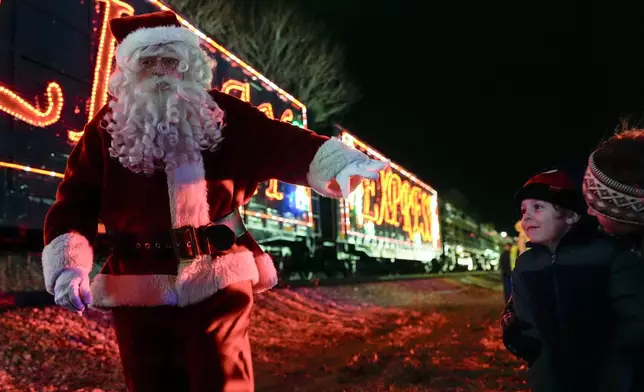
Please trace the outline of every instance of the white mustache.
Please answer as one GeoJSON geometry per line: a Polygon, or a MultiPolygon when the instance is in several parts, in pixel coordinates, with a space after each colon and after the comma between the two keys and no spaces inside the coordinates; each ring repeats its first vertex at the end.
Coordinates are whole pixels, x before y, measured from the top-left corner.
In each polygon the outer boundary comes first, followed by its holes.
{"type": "Polygon", "coordinates": [[[181,81],[177,79],[171,78],[164,76],[155,76],[142,81],[138,84],[137,89],[141,92],[153,92],[163,90],[169,90],[171,89],[176,90],[179,85],[181,81]]]}

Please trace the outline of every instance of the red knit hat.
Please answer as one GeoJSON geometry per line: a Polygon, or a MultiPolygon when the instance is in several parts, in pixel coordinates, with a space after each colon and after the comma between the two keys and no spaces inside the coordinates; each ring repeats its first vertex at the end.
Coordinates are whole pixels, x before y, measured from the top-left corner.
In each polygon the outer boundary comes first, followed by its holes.
{"type": "Polygon", "coordinates": [[[152,13],[110,19],[109,26],[111,31],[117,43],[116,56],[117,64],[132,56],[134,50],[144,47],[175,42],[182,42],[194,47],[199,47],[199,40],[196,34],[181,25],[175,13],[171,11],[161,11],[152,13]]]}
{"type": "Polygon", "coordinates": [[[566,171],[557,169],[538,174],[526,182],[522,188],[517,193],[514,200],[519,204],[526,199],[534,199],[546,201],[571,210],[581,214],[585,213],[586,209],[581,189],[582,185],[576,183],[566,171]]]}

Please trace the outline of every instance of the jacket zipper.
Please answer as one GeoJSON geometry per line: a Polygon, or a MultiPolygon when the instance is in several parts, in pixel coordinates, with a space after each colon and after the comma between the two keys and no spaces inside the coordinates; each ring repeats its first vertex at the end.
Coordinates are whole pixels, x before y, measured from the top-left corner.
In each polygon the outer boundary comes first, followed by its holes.
{"type": "MultiPolygon", "coordinates": [[[[559,316],[562,314],[561,309],[560,298],[560,294],[558,284],[557,273],[556,268],[553,268],[553,280],[556,305],[555,303],[557,315],[559,316]]],[[[554,267],[556,264],[556,255],[554,252],[551,256],[551,263],[554,267]]]]}

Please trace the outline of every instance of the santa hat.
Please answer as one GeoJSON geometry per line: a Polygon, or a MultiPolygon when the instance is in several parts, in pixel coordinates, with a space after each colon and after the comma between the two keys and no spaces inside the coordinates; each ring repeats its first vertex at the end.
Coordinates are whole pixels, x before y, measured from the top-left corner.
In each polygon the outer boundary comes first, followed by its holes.
{"type": "Polygon", "coordinates": [[[538,174],[530,179],[516,194],[515,200],[518,205],[525,199],[533,199],[545,201],[573,211],[581,215],[585,213],[586,209],[581,189],[582,183],[577,184],[573,175],[565,170],[557,169],[538,174]]]}
{"type": "Polygon", "coordinates": [[[175,42],[182,42],[193,47],[199,48],[199,40],[196,34],[181,25],[176,15],[170,11],[162,11],[147,14],[114,18],[110,20],[109,25],[111,31],[117,43],[116,54],[116,61],[120,63],[131,56],[137,49],[153,45],[165,44],[175,42]]]}

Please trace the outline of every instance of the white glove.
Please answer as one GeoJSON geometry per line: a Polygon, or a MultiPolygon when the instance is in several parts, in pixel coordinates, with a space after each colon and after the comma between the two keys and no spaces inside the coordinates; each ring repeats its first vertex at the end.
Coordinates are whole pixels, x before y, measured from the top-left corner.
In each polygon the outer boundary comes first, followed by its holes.
{"type": "Polygon", "coordinates": [[[59,275],[55,283],[54,290],[54,294],[55,303],[75,313],[80,314],[91,304],[92,298],[90,288],[90,281],[88,273],[78,268],[67,268],[59,275]]]}
{"type": "Polygon", "coordinates": [[[341,170],[335,178],[336,181],[340,187],[343,198],[348,198],[353,189],[352,188],[351,178],[357,176],[362,178],[377,179],[379,176],[379,171],[387,167],[389,163],[382,161],[369,159],[362,161],[357,161],[349,164],[341,170]]]}

